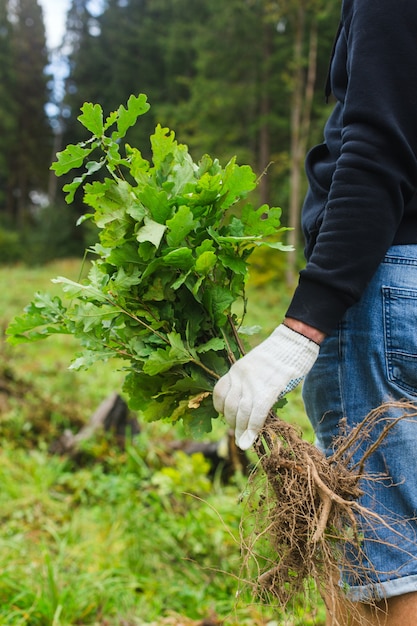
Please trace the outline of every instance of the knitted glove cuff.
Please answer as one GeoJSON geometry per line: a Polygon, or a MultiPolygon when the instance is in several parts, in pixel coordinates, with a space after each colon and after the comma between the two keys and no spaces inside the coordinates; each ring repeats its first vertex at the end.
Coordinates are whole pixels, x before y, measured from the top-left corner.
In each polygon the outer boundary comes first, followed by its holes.
{"type": "Polygon", "coordinates": [[[319,345],[302,334],[290,328],[283,323],[274,330],[270,336],[275,345],[276,357],[280,359],[281,363],[292,363],[296,367],[299,377],[305,376],[310,370],[317,358],[319,351],[319,345]]]}

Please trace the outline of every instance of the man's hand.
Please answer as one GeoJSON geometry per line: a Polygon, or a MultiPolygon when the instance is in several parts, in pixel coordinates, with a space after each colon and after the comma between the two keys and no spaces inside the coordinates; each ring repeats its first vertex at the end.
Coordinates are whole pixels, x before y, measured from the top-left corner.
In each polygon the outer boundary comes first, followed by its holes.
{"type": "Polygon", "coordinates": [[[263,426],[269,412],[277,400],[296,387],[313,366],[318,356],[319,345],[307,337],[281,323],[269,337],[234,364],[226,375],[221,378],[214,387],[213,400],[215,409],[224,416],[229,425],[235,429],[236,444],[243,450],[248,449],[254,442],[263,426]]]}

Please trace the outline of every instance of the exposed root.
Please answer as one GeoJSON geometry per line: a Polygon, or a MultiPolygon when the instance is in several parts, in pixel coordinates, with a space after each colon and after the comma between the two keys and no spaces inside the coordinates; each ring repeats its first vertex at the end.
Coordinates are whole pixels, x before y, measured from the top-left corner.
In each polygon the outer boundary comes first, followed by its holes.
{"type": "MultiPolygon", "coordinates": [[[[359,504],[362,479],[378,480],[382,477],[370,477],[365,475],[365,462],[383,442],[400,419],[417,417],[417,407],[406,403],[392,403],[378,408],[349,433],[345,433],[336,444],[334,455],[328,458],[314,446],[303,440],[295,428],[275,417],[269,420],[260,440],[256,444],[261,472],[257,469],[251,479],[251,495],[248,500],[249,514],[242,521],[242,540],[244,563],[249,570],[256,568],[255,595],[277,600],[279,604],[286,605],[304,591],[311,580],[323,595],[341,592],[334,583],[334,573],[341,568],[347,570],[351,567],[347,555],[347,546],[354,549],[360,560],[361,550],[361,525],[365,519],[372,526],[390,526],[390,531],[401,537],[401,529],[391,528],[389,519],[382,518],[359,504]],[[386,412],[387,407],[396,409],[400,417],[388,418],[386,412]],[[352,459],[361,456],[359,463],[352,459]]],[[[375,574],[369,571],[369,564],[364,564],[360,577],[375,574]]]]}

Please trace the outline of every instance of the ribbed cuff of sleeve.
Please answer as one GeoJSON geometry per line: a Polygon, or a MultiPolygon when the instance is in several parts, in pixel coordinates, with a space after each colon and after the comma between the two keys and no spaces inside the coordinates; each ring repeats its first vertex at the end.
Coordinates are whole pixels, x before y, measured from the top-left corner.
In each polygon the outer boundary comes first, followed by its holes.
{"type": "Polygon", "coordinates": [[[347,310],[356,302],[352,299],[349,303],[340,293],[321,284],[301,279],[286,313],[286,317],[294,318],[318,329],[328,335],[335,329],[347,310]]]}

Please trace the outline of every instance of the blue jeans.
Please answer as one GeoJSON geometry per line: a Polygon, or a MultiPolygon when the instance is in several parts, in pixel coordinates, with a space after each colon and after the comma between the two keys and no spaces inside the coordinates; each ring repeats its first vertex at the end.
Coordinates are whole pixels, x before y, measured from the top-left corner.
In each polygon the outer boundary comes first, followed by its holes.
{"type": "MultiPolygon", "coordinates": [[[[415,404],[417,411],[417,245],[400,245],[390,249],[360,301],[347,311],[337,330],[323,342],[318,360],[304,382],[303,397],[307,413],[316,433],[317,443],[328,454],[332,453],[333,440],[339,433],[342,417],[346,420],[348,430],[363,420],[371,411],[385,402],[407,400],[415,404]]],[[[378,480],[364,480],[361,484],[364,494],[359,503],[384,518],[390,527],[373,520],[368,523],[361,520],[364,540],[361,546],[362,558],[350,553],[354,574],[345,572],[342,576],[351,600],[366,601],[399,595],[417,590],[417,418],[409,417],[398,422],[378,449],[370,457],[366,465],[366,474],[378,480]]],[[[391,409],[384,415],[396,417],[401,414],[398,409],[391,409]]],[[[354,461],[358,460],[364,451],[358,449],[354,461]]]]}

